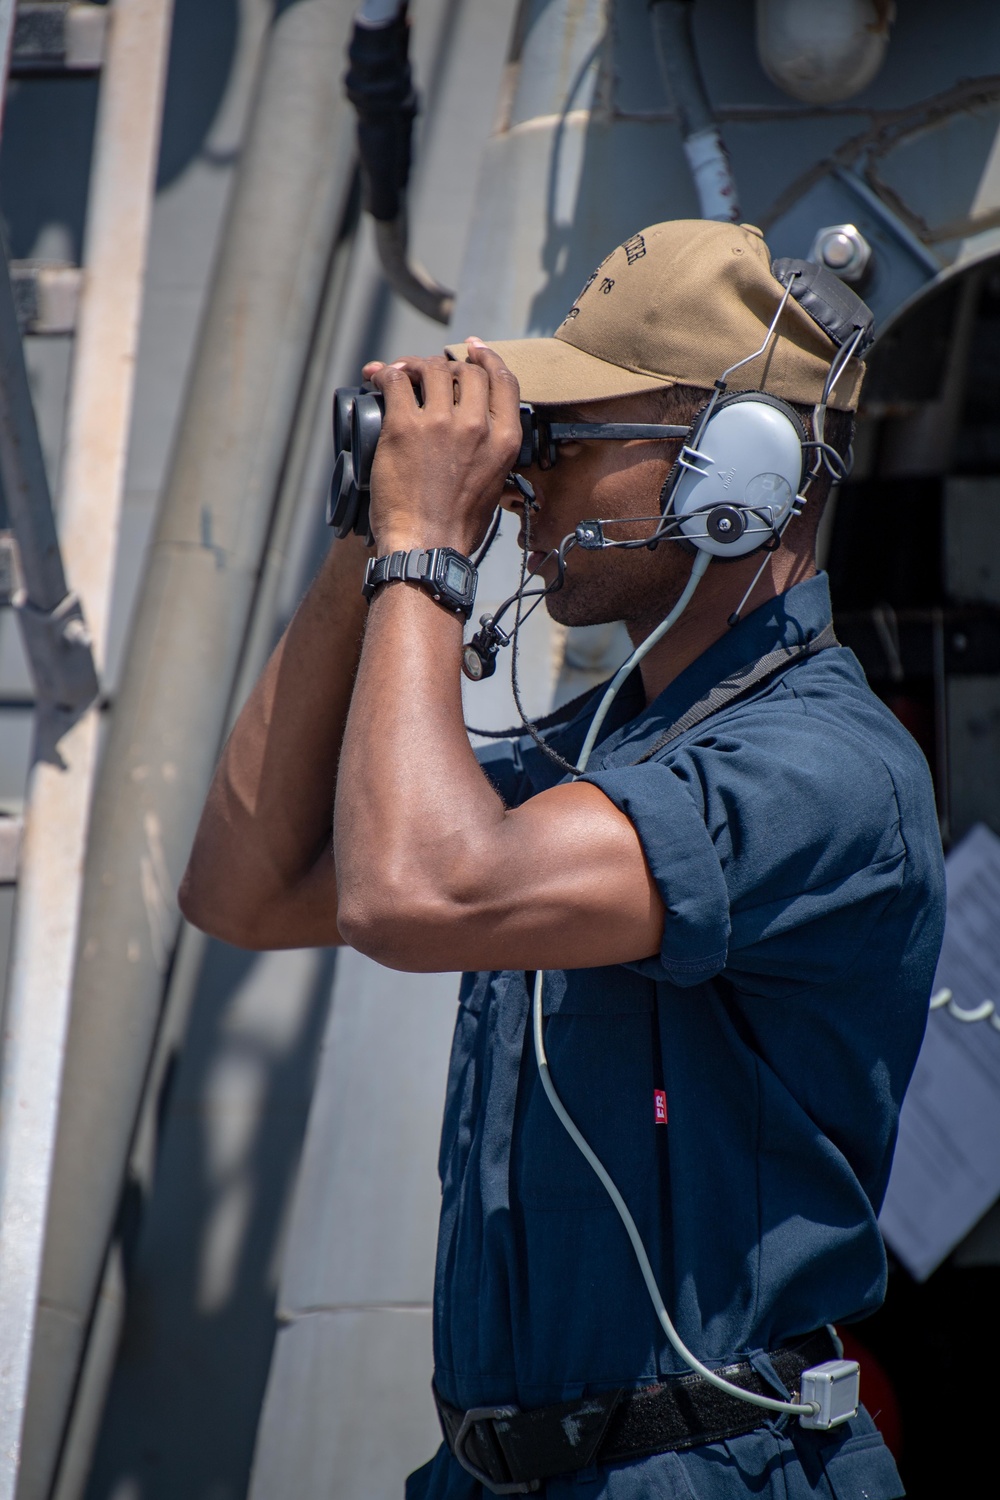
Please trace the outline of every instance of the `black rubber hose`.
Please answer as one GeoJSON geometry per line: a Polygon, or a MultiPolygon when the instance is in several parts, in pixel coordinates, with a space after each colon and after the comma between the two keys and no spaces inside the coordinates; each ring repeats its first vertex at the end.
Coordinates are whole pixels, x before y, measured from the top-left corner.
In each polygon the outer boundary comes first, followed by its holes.
{"type": "Polygon", "coordinates": [[[413,122],[419,108],[409,61],[409,21],[405,5],[397,17],[387,24],[375,28],[355,23],[349,50],[349,68],[345,78],[346,92],[358,115],[358,145],[361,164],[364,206],[377,221],[398,220],[405,203],[405,192],[410,172],[413,122]]]}
{"type": "Polygon", "coordinates": [[[665,85],[677,113],[684,151],[693,179],[703,217],[719,221],[738,222],[740,218],[738,196],[729,158],[711,107],[698,62],[693,33],[693,16],[696,0],[650,0],[650,13],[656,51],[665,85]]]}
{"type": "Polygon", "coordinates": [[[695,49],[692,27],[694,0],[650,0],[651,17],[659,63],[679,118],[682,134],[685,139],[714,125],[715,121],[702,78],[695,49]]]}

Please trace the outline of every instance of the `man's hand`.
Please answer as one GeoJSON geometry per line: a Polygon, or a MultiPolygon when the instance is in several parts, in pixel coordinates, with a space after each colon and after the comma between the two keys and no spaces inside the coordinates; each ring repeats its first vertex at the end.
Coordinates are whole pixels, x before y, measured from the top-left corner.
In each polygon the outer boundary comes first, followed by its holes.
{"type": "Polygon", "coordinates": [[[440,357],[403,359],[390,365],[371,363],[363,372],[385,397],[385,418],[374,461],[371,484],[371,523],[378,553],[413,547],[450,546],[470,554],[482,540],[521,444],[518,383],[500,357],[479,341],[470,339],[468,364],[440,357]]]}

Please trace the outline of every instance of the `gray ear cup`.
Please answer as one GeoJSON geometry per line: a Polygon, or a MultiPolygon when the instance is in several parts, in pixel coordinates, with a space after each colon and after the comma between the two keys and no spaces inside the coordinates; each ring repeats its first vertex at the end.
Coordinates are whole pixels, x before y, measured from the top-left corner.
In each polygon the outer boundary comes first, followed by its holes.
{"type": "Polygon", "coordinates": [[[762,393],[741,393],[721,399],[693,445],[684,447],[665,488],[669,491],[665,511],[681,520],[680,532],[696,548],[720,557],[743,557],[768,543],[788,517],[803,480],[806,433],[796,413],[786,403],[762,393]]]}

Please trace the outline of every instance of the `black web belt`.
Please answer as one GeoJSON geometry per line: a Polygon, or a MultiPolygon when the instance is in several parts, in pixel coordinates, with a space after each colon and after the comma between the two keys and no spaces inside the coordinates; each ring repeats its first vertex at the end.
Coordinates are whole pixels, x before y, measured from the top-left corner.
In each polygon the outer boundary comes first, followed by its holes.
{"type": "MultiPolygon", "coordinates": [[[[773,1414],[730,1396],[694,1372],[638,1389],[618,1389],[530,1411],[508,1405],[474,1408],[462,1413],[434,1393],[445,1442],[462,1467],[492,1494],[534,1493],[544,1480],[589,1467],[633,1460],[661,1452],[681,1450],[746,1434],[775,1419],[773,1414]]],[[[826,1328],[770,1353],[771,1366],[789,1391],[796,1393],[804,1369],[840,1356],[830,1332],[826,1328]]],[[[720,1368],[716,1373],[749,1392],[774,1397],[776,1392],[747,1360],[720,1368]]]]}
{"type": "Polygon", "coordinates": [[[634,764],[641,764],[649,760],[675,738],[705,720],[786,667],[828,648],[840,645],[831,622],[813,639],[801,646],[780,646],[717,684],[672,724],[634,764]]]}

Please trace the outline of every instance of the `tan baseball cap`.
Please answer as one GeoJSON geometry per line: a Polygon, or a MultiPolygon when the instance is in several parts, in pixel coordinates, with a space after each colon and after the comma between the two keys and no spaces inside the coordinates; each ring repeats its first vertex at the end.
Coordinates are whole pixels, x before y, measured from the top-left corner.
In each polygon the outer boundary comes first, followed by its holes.
{"type": "MultiPolygon", "coordinates": [[[[705,220],[672,220],[643,229],[617,248],[598,266],[553,336],[488,342],[518,378],[523,400],[540,404],[575,405],[684,384],[711,389],[726,368],[760,347],[785,289],[771,273],[771,257],[759,228],[705,220]]],[[[767,355],[735,371],[726,386],[733,391],[761,389],[790,401],[811,404],[819,401],[836,347],[812,318],[790,297],[767,355]]],[[[843,410],[856,410],[864,371],[863,362],[852,357],[838,382],[830,405],[843,410]]],[[[466,346],[448,345],[448,354],[465,359],[466,346]]]]}

